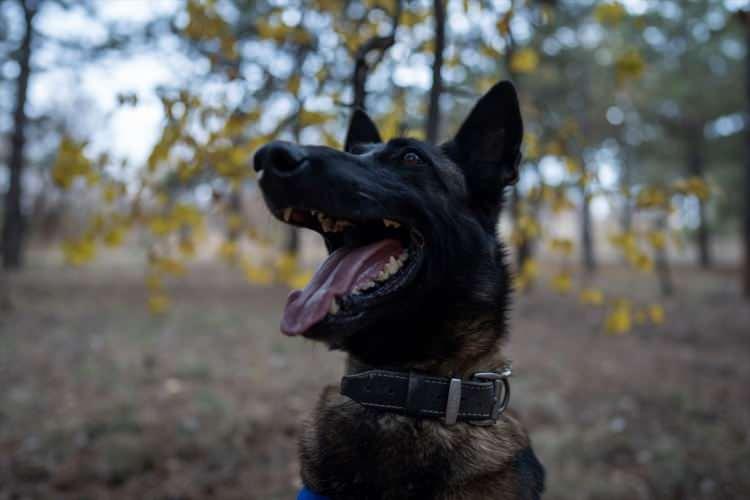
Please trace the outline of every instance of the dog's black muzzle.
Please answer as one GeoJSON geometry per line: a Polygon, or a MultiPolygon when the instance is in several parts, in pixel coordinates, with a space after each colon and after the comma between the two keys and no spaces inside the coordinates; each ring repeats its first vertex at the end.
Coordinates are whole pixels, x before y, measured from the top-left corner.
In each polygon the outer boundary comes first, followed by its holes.
{"type": "Polygon", "coordinates": [[[259,184],[267,204],[273,213],[278,216],[280,211],[287,207],[303,208],[321,210],[340,217],[349,216],[364,216],[362,192],[366,190],[369,175],[363,161],[353,155],[323,146],[303,146],[284,141],[273,141],[257,151],[254,157],[254,168],[259,178],[259,184]]]}

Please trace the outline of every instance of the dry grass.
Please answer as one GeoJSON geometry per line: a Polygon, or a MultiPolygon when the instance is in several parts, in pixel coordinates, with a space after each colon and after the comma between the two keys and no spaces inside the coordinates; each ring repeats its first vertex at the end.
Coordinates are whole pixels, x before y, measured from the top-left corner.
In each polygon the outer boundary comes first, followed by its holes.
{"type": "MultiPolygon", "coordinates": [[[[295,452],[297,421],[310,409],[322,385],[335,382],[342,369],[342,356],[300,339],[288,339],[277,333],[277,321],[286,290],[252,288],[231,272],[220,268],[199,269],[172,291],[175,307],[168,316],[153,318],[145,311],[141,272],[132,268],[102,269],[68,270],[45,266],[15,276],[0,275],[0,499],[21,498],[103,499],[293,498],[299,485],[295,452]]],[[[747,396],[750,383],[750,306],[740,300],[728,273],[699,273],[687,269],[677,273],[680,296],[666,303],[668,322],[663,328],[617,337],[601,335],[601,312],[540,290],[517,300],[509,349],[515,363],[513,408],[525,418],[538,454],[548,469],[548,499],[673,499],[750,497],[750,409],[747,396]]],[[[609,270],[599,279],[611,289],[625,288],[647,297],[653,290],[618,270],[609,270]]]]}

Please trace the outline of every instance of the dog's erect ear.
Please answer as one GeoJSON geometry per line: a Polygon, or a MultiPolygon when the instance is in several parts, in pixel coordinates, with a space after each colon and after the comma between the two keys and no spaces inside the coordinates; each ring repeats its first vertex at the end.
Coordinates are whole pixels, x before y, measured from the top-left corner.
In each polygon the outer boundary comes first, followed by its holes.
{"type": "Polygon", "coordinates": [[[372,119],[368,116],[366,112],[358,108],[353,111],[345,141],[345,151],[350,152],[352,147],[357,144],[376,143],[383,142],[375,124],[372,119]]]}
{"type": "Polygon", "coordinates": [[[442,146],[446,153],[465,173],[473,203],[482,208],[493,211],[499,209],[503,187],[515,183],[518,178],[518,169],[520,161],[520,150],[523,133],[523,125],[518,101],[515,89],[511,82],[503,81],[492,87],[476,104],[454,138],[442,146]]]}

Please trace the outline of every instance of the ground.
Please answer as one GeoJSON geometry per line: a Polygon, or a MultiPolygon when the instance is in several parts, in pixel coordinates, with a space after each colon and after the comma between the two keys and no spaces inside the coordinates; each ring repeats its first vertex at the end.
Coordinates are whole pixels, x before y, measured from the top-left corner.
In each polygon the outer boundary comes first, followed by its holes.
{"type": "MultiPolygon", "coordinates": [[[[287,289],[251,287],[232,271],[218,267],[198,269],[171,289],[174,308],[165,316],[151,317],[146,308],[142,268],[125,266],[68,269],[39,264],[17,275],[0,274],[0,499],[292,499],[300,485],[295,450],[299,419],[309,412],[320,389],[342,374],[343,357],[305,340],[283,337],[276,326],[287,289]]],[[[732,271],[705,273],[687,269],[677,271],[678,297],[665,301],[666,325],[615,337],[602,333],[602,311],[540,288],[516,300],[508,349],[514,362],[512,406],[529,429],[536,450],[548,473],[548,499],[750,499],[750,406],[747,399],[750,382],[750,305],[740,299],[732,271]]],[[[599,274],[609,290],[623,289],[646,298],[655,284],[612,268],[599,274]]]]}

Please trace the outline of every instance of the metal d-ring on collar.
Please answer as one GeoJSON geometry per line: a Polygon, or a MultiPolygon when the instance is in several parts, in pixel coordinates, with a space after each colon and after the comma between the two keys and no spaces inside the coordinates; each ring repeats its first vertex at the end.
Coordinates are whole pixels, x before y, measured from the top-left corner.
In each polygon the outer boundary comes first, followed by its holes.
{"type": "Polygon", "coordinates": [[[511,367],[506,367],[498,372],[480,372],[472,375],[473,379],[490,381],[494,381],[495,404],[492,411],[492,416],[490,420],[486,421],[476,421],[471,423],[477,425],[492,425],[498,417],[505,411],[509,403],[510,397],[510,389],[509,378],[512,374],[511,367]]]}
{"type": "MultiPolygon", "coordinates": [[[[510,397],[510,387],[508,379],[512,373],[511,368],[507,367],[498,372],[479,372],[472,375],[470,379],[481,381],[489,381],[494,383],[494,404],[489,418],[485,420],[473,421],[468,422],[474,425],[489,425],[494,424],[500,414],[504,412],[508,405],[510,397]]],[[[456,424],[460,406],[462,381],[457,378],[451,378],[449,388],[444,421],[446,425],[451,425],[456,424]]]]}

